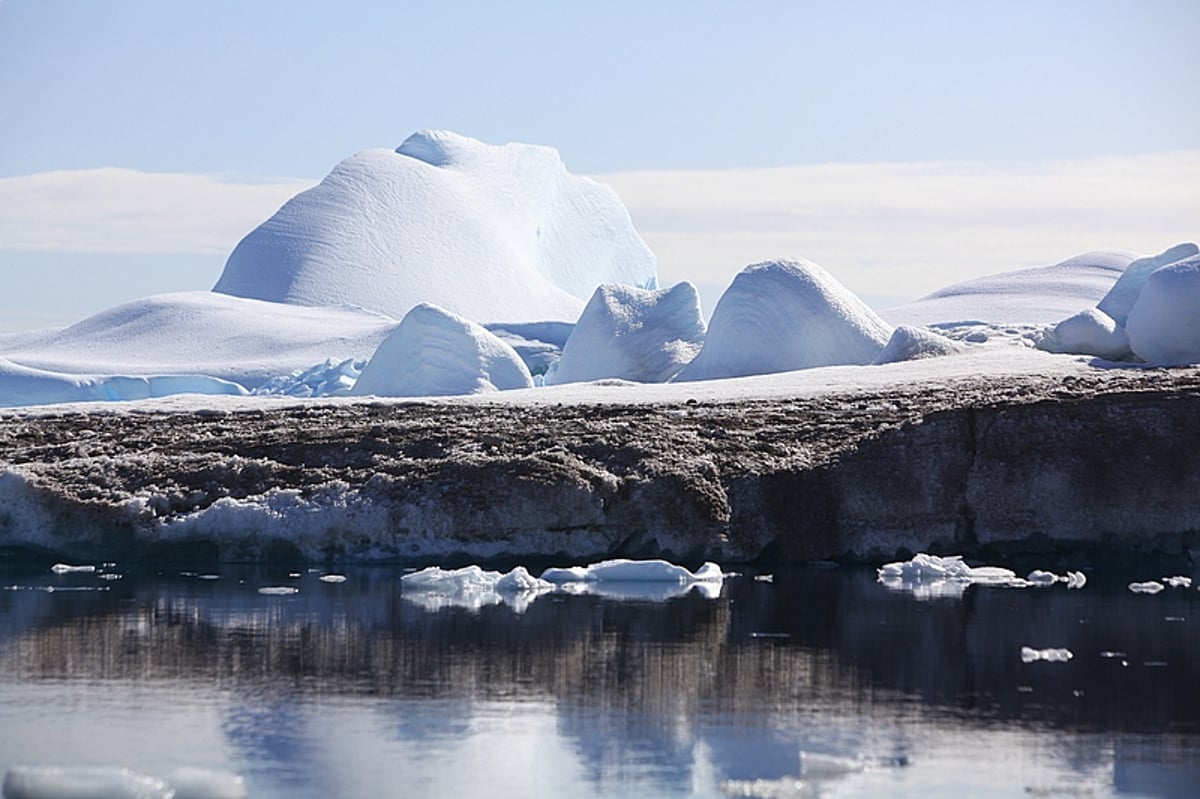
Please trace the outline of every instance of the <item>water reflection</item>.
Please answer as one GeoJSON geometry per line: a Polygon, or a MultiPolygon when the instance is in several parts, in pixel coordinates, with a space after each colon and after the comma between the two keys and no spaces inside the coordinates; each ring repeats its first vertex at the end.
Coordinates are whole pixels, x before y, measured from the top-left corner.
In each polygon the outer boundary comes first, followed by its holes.
{"type": "Polygon", "coordinates": [[[660,602],[547,593],[518,612],[503,604],[429,610],[402,597],[397,570],[361,569],[342,583],[321,583],[318,575],[228,570],[218,582],[175,574],[140,574],[103,582],[98,575],[5,574],[0,599],[0,765],[126,765],[159,774],[185,764],[245,773],[253,796],[392,796],[401,785],[419,794],[549,795],[570,789],[590,795],[715,796],[756,784],[764,791],[800,781],[810,796],[835,786],[839,795],[993,795],[1087,789],[1098,795],[1191,796],[1200,778],[1200,592],[1173,588],[1153,597],[1129,594],[1123,580],[1092,580],[1085,591],[969,588],[960,599],[922,601],[883,589],[870,572],[784,570],[771,581],[730,579],[715,600],[694,592],[660,602]],[[801,774],[801,751],[865,765],[830,775],[801,774]],[[1075,655],[1069,663],[1021,662],[1021,647],[1068,647],[1075,655]],[[267,585],[299,587],[293,596],[260,595],[267,585]],[[46,592],[46,587],[109,589],[46,592]]]}

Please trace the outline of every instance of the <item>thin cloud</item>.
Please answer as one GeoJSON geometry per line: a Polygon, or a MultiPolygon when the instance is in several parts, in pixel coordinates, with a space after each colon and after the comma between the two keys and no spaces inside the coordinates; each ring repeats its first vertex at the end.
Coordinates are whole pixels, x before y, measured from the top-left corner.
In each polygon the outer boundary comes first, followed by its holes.
{"type": "Polygon", "coordinates": [[[178,173],[150,173],[118,168],[59,171],[0,179],[0,250],[125,253],[227,253],[248,231],[275,212],[286,200],[313,184],[311,180],[241,181],[210,175],[178,173]]]}

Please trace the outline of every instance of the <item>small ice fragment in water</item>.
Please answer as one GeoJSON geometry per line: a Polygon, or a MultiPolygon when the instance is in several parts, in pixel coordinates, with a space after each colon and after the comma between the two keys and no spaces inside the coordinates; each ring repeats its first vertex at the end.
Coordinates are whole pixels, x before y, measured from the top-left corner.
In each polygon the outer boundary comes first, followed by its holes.
{"type": "Polygon", "coordinates": [[[1192,586],[1192,578],[1185,576],[1171,576],[1162,578],[1162,582],[1172,587],[1180,587],[1187,588],[1192,586]]]}
{"type": "Polygon", "coordinates": [[[1162,583],[1155,581],[1147,581],[1145,582],[1138,582],[1130,583],[1128,587],[1130,591],[1135,593],[1156,594],[1166,588],[1162,583]]]}
{"type": "Polygon", "coordinates": [[[1177,622],[1181,623],[1186,621],[1186,617],[1178,616],[1167,616],[1163,618],[1167,622],[1177,622]]]}
{"type": "Polygon", "coordinates": [[[3,783],[3,796],[7,799],[56,799],[74,797],[91,797],[109,799],[174,799],[175,793],[166,783],[148,776],[138,774],[127,769],[104,768],[16,767],[8,770],[3,783]]]}
{"type": "Polygon", "coordinates": [[[1077,571],[1068,571],[1067,573],[1066,580],[1068,589],[1081,589],[1086,585],[1087,579],[1084,573],[1077,571]]]}
{"type": "Polygon", "coordinates": [[[1040,586],[1046,586],[1054,584],[1061,580],[1066,581],[1068,578],[1061,578],[1052,572],[1036,569],[1029,573],[1026,579],[1030,584],[1040,586]]]}
{"type": "Polygon", "coordinates": [[[816,779],[834,777],[864,771],[867,765],[866,761],[861,757],[843,757],[800,750],[800,773],[803,778],[810,779],[816,779]]]}
{"type": "Polygon", "coordinates": [[[1073,658],[1073,654],[1069,649],[1063,648],[1050,648],[1038,650],[1024,645],[1021,649],[1021,658],[1024,663],[1029,663],[1037,661],[1058,662],[1067,662],[1073,658]]]}
{"type": "Polygon", "coordinates": [[[262,595],[290,595],[298,593],[299,589],[295,587],[285,586],[270,586],[259,588],[257,592],[262,595]]]}
{"type": "Polygon", "coordinates": [[[209,581],[213,581],[221,579],[220,574],[198,574],[196,579],[209,581]]]}
{"type": "Polygon", "coordinates": [[[1116,651],[1109,651],[1101,651],[1098,655],[1102,658],[1122,658],[1127,657],[1127,653],[1116,651]]]}
{"type": "Polygon", "coordinates": [[[199,768],[186,767],[177,769],[167,776],[167,782],[174,791],[173,799],[247,799],[248,794],[242,776],[226,772],[199,768]]]}
{"type": "Polygon", "coordinates": [[[323,574],[318,578],[320,582],[329,583],[343,583],[347,579],[345,575],[337,574],[323,574]]]}
{"type": "Polygon", "coordinates": [[[774,575],[772,574],[767,574],[763,575],[755,575],[753,579],[757,582],[762,582],[773,583],[774,575]]]}
{"type": "Polygon", "coordinates": [[[93,565],[73,565],[62,563],[56,563],[51,567],[51,571],[56,574],[77,573],[94,573],[97,568],[93,565]]]}

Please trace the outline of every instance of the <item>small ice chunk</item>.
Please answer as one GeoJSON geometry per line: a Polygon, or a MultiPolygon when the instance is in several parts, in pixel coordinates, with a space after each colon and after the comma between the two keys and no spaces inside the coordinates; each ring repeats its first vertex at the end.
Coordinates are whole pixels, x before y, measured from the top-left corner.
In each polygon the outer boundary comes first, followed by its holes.
{"type": "Polygon", "coordinates": [[[320,582],[329,583],[343,583],[347,579],[345,575],[337,574],[323,574],[318,578],[320,582]]]}
{"type": "Polygon", "coordinates": [[[532,576],[524,566],[518,566],[509,572],[500,576],[495,583],[495,590],[502,594],[508,594],[532,591],[537,592],[546,590],[550,588],[547,582],[532,576]]]}
{"type": "Polygon", "coordinates": [[[1057,662],[1067,662],[1073,658],[1073,654],[1069,649],[1063,648],[1057,648],[1035,649],[1024,645],[1021,649],[1021,656],[1022,662],[1027,663],[1038,661],[1057,662]]]}
{"type": "Polygon", "coordinates": [[[800,750],[800,773],[803,778],[814,779],[837,777],[847,774],[864,771],[867,765],[865,760],[861,757],[846,757],[800,750]]]}
{"type": "Polygon", "coordinates": [[[1084,573],[1077,571],[1068,571],[1067,573],[1066,580],[1068,589],[1081,589],[1086,585],[1087,579],[1084,573]]]}
{"type": "Polygon", "coordinates": [[[56,574],[79,573],[95,573],[97,568],[93,565],[73,565],[62,563],[56,563],[51,567],[51,571],[56,574]]]}
{"type": "Polygon", "coordinates": [[[724,574],[716,563],[705,563],[695,574],[683,567],[658,559],[643,560],[613,559],[583,567],[549,568],[542,573],[541,578],[553,583],[618,581],[623,582],[664,582],[686,584],[703,581],[722,580],[724,574]]]}
{"type": "Polygon", "coordinates": [[[173,799],[247,799],[248,795],[243,778],[238,775],[222,771],[190,767],[177,769],[168,776],[167,782],[174,791],[173,799]]]}
{"type": "Polygon", "coordinates": [[[762,582],[773,583],[774,579],[774,574],[762,574],[760,575],[755,575],[754,580],[758,582],[762,582]]]}
{"type": "Polygon", "coordinates": [[[1171,587],[1178,587],[1189,588],[1192,584],[1192,578],[1185,576],[1171,576],[1162,578],[1162,582],[1171,587]]]}
{"type": "Polygon", "coordinates": [[[1061,578],[1052,572],[1036,569],[1027,575],[1026,579],[1030,584],[1038,586],[1045,586],[1052,585],[1061,580],[1065,582],[1067,578],[1061,578]]]}
{"type": "Polygon", "coordinates": [[[266,587],[260,587],[257,592],[262,595],[282,596],[295,594],[299,592],[299,588],[288,586],[268,586],[266,587]]]}
{"type": "Polygon", "coordinates": [[[175,793],[165,782],[121,768],[14,767],[7,771],[3,785],[3,798],[8,799],[174,799],[175,793]]]}
{"type": "Polygon", "coordinates": [[[523,612],[537,596],[554,588],[551,583],[532,577],[522,565],[507,573],[485,570],[476,564],[449,571],[435,566],[401,576],[402,596],[432,611],[445,607],[459,607],[474,610],[503,601],[518,612],[523,612]]]}
{"type": "Polygon", "coordinates": [[[1166,588],[1162,583],[1155,581],[1147,581],[1145,582],[1134,582],[1129,584],[1128,589],[1135,593],[1156,594],[1166,588]]]}

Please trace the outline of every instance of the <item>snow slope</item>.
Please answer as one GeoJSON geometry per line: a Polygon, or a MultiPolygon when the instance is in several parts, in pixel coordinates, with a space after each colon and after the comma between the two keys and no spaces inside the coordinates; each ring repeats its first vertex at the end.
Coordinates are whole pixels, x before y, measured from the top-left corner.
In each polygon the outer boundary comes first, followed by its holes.
{"type": "Polygon", "coordinates": [[[675,376],[698,352],[704,340],[705,328],[697,291],[691,283],[683,282],[670,288],[655,291],[610,284],[597,288],[576,324],[563,349],[561,358],[546,375],[546,385],[611,378],[617,378],[640,382],[664,382],[675,376]]]}
{"type": "Polygon", "coordinates": [[[815,263],[802,260],[784,260],[751,265],[738,274],[716,305],[703,348],[693,361],[681,371],[676,380],[691,381],[780,372],[841,364],[869,364],[881,353],[893,330],[856,296],[815,263]]]}
{"type": "Polygon", "coordinates": [[[412,308],[391,335],[383,341],[363,369],[351,393],[355,395],[403,396],[428,396],[461,395],[533,387],[533,382],[529,370],[515,350],[496,336],[477,324],[433,305],[422,303],[412,308]]]}
{"type": "Polygon", "coordinates": [[[602,283],[622,283],[647,288],[656,287],[656,260],[634,229],[627,211],[610,187],[568,173],[554,148],[522,144],[490,145],[447,131],[425,131],[412,134],[397,150],[369,149],[342,161],[319,185],[299,194],[236,246],[213,290],[232,295],[304,305],[356,304],[400,318],[417,303],[431,303],[478,322],[574,320],[591,292],[602,283]]]}
{"type": "Polygon", "coordinates": [[[996,324],[1052,324],[1084,308],[1095,305],[1113,286],[1135,257],[1130,253],[1094,251],[1077,256],[1051,266],[1020,270],[991,275],[951,285],[910,303],[882,311],[880,315],[890,323],[921,326],[952,323],[985,322],[996,324]]]}
{"type": "Polygon", "coordinates": [[[210,292],[183,292],[149,297],[109,309],[71,326],[0,340],[0,406],[103,399],[130,399],[174,393],[234,393],[258,387],[267,380],[309,368],[330,358],[336,361],[367,358],[396,326],[396,320],[355,307],[311,308],[259,301],[210,292]]]}

